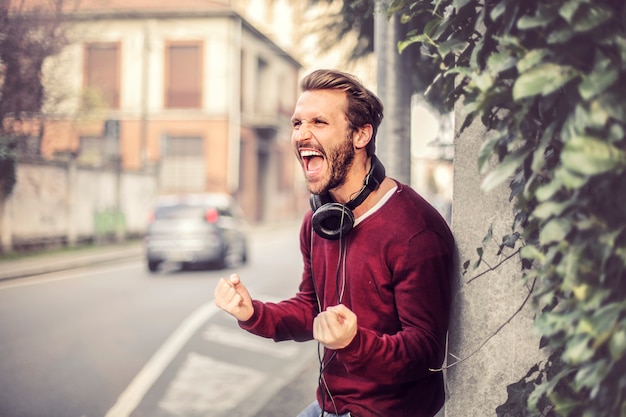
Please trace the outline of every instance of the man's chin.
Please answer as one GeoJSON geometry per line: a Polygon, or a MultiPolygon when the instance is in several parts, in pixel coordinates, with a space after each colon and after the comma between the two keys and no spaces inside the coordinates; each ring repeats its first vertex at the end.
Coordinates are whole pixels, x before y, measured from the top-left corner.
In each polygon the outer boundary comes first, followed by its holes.
{"type": "Polygon", "coordinates": [[[307,187],[310,193],[315,194],[322,194],[326,192],[326,190],[324,186],[318,181],[311,181],[307,180],[307,187]]]}

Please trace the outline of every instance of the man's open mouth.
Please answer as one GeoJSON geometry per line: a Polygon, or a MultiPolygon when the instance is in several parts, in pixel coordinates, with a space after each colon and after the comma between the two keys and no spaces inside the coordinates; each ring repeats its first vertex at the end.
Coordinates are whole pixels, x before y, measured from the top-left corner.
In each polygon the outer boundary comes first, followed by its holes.
{"type": "Polygon", "coordinates": [[[322,170],[324,159],[323,154],[317,151],[311,150],[301,150],[300,155],[304,164],[304,168],[307,175],[314,175],[318,173],[322,170]]]}

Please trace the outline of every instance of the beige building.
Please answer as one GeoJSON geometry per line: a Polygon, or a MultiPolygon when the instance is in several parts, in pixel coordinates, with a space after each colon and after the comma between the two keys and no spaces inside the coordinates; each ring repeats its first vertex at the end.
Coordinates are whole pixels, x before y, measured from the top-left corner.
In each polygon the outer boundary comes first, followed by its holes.
{"type": "Polygon", "coordinates": [[[236,196],[250,221],[273,220],[301,214],[306,194],[290,144],[290,116],[297,97],[301,65],[284,49],[259,30],[244,17],[244,2],[187,0],[173,2],[148,0],[128,0],[122,1],[82,0],[77,8],[68,10],[71,43],[56,57],[48,62],[45,71],[48,101],[46,109],[48,123],[42,143],[42,153],[49,158],[60,152],[74,151],[80,164],[98,166],[119,158],[125,170],[155,169],[159,174],[159,194],[212,191],[226,192],[236,196]]]}

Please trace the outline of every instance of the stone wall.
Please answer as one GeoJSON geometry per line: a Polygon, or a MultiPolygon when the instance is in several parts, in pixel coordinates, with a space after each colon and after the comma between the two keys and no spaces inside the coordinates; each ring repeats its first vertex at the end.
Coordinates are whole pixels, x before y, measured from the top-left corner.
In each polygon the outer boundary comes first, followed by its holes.
{"type": "MultiPolygon", "coordinates": [[[[495,408],[507,401],[506,386],[522,378],[531,366],[542,359],[538,350],[539,340],[532,330],[533,308],[529,302],[518,315],[514,314],[524,302],[529,290],[522,282],[518,257],[513,258],[495,270],[478,276],[487,270],[485,266],[463,273],[462,264],[469,260],[472,265],[478,258],[476,250],[492,225],[494,239],[483,257],[494,267],[503,257],[496,254],[503,236],[509,233],[513,214],[509,196],[508,183],[486,194],[480,187],[482,178],[479,174],[477,162],[479,150],[485,135],[484,129],[475,124],[462,133],[455,141],[452,229],[455,235],[458,251],[458,269],[453,286],[453,308],[449,339],[449,348],[447,377],[448,395],[445,411],[446,417],[483,417],[496,416],[495,408]],[[516,316],[498,332],[499,328],[514,315],[516,316]],[[460,363],[451,365],[460,358],[460,363]]],[[[457,113],[457,125],[461,125],[461,118],[457,113]]]]}
{"type": "Polygon", "coordinates": [[[116,162],[106,167],[96,169],[78,166],[75,159],[70,158],[66,161],[45,161],[33,159],[22,159],[17,166],[17,183],[12,193],[0,209],[0,235],[3,252],[39,246],[62,245],[74,245],[80,242],[93,241],[121,240],[142,235],[148,223],[150,211],[157,195],[157,178],[154,172],[122,171],[116,162]]]}

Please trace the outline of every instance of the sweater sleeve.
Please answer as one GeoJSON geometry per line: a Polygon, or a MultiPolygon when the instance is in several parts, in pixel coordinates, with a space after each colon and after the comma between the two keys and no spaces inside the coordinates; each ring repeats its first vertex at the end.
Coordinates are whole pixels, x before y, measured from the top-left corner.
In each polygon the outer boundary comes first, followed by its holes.
{"type": "Polygon", "coordinates": [[[264,302],[253,300],[254,312],[251,318],[244,322],[239,322],[239,326],[243,329],[260,336],[273,339],[277,341],[291,340],[300,341],[307,341],[312,339],[313,318],[318,314],[318,304],[314,285],[312,281],[310,254],[310,212],[301,226],[300,235],[300,247],[303,258],[304,266],[301,282],[297,294],[293,297],[278,303],[264,302]]]}
{"type": "Polygon", "coordinates": [[[393,291],[399,322],[399,330],[391,334],[381,334],[359,325],[356,337],[347,347],[338,351],[338,355],[348,373],[383,383],[395,383],[416,380],[432,374],[430,370],[441,367],[445,354],[445,343],[449,317],[450,297],[450,274],[452,267],[452,244],[447,237],[432,231],[425,230],[412,238],[407,244],[403,254],[393,266],[393,291]]]}

